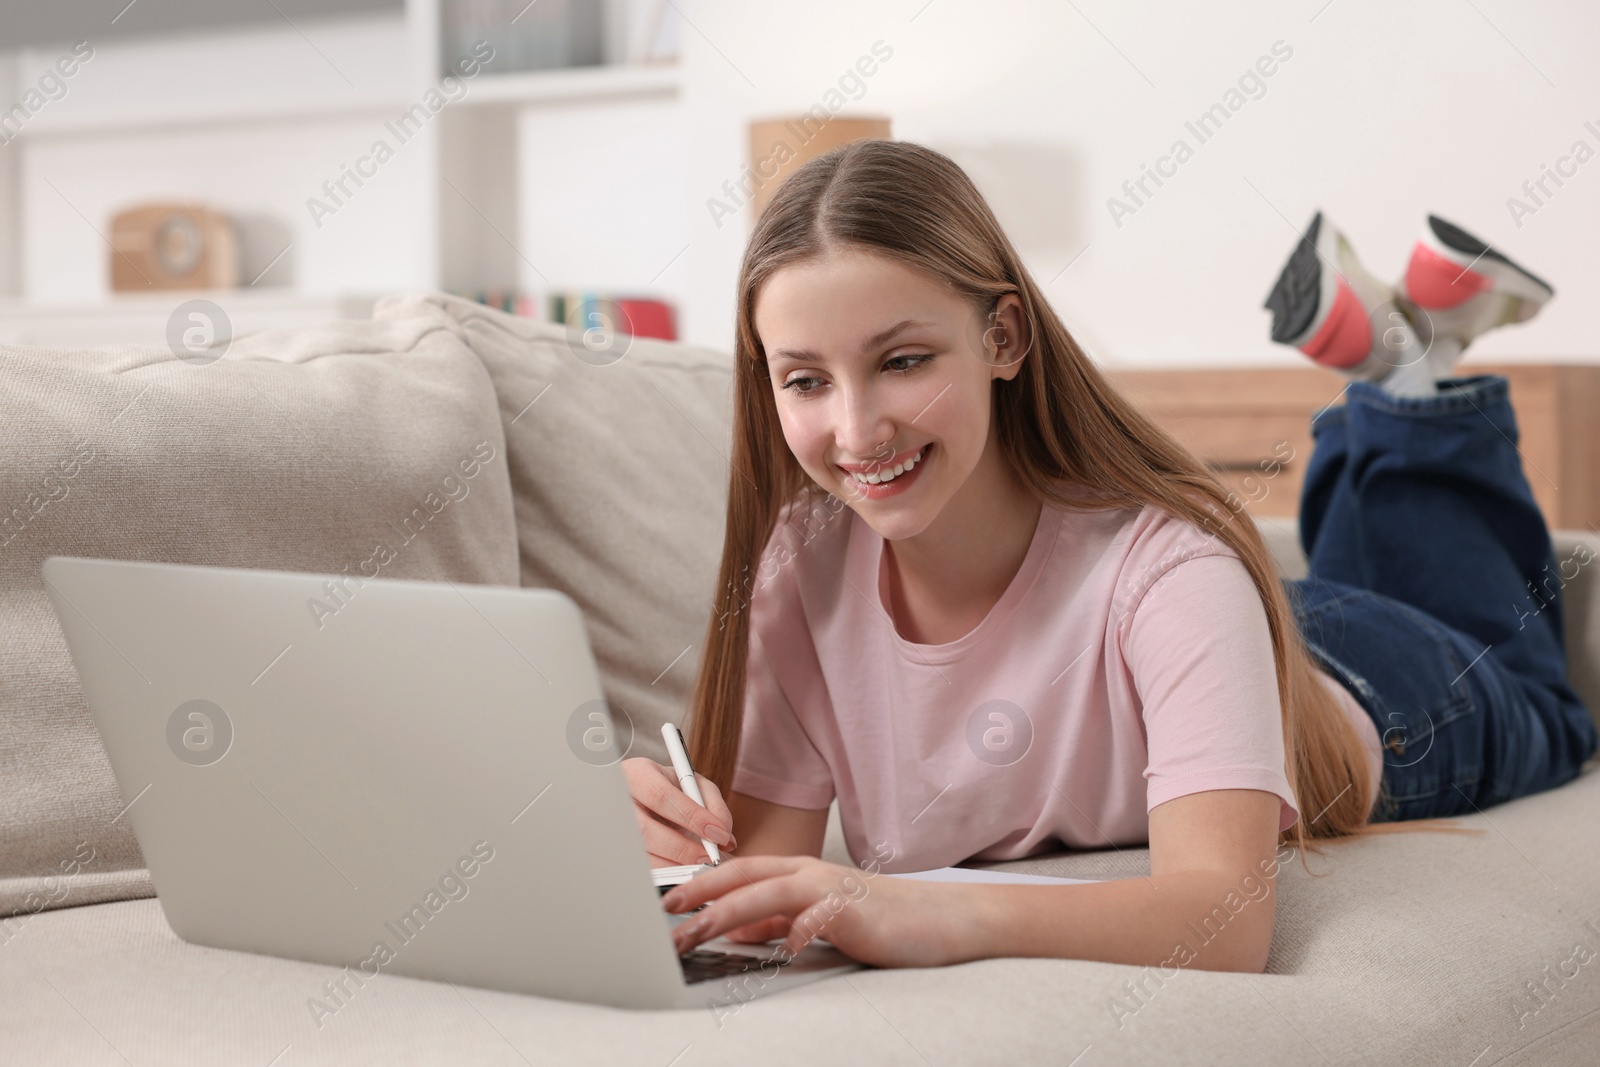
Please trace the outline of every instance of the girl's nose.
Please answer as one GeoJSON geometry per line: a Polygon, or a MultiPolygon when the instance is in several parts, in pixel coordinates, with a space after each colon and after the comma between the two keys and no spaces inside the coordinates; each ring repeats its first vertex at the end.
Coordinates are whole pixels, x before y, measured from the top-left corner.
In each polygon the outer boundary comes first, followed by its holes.
{"type": "Polygon", "coordinates": [[[837,427],[836,438],[840,451],[845,454],[844,462],[867,462],[876,458],[884,458],[883,452],[894,439],[895,429],[894,421],[882,404],[868,390],[845,394],[841,424],[837,427]]]}

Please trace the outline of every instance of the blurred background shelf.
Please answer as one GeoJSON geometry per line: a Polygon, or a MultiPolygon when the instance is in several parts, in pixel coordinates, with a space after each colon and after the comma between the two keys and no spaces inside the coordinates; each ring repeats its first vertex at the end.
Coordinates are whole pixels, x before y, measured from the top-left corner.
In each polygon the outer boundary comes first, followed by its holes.
{"type": "Polygon", "coordinates": [[[838,118],[888,118],[894,136],[937,148],[961,164],[987,199],[1037,282],[1089,354],[1103,367],[1295,367],[1300,357],[1269,343],[1261,301],[1304,223],[1321,207],[1347,228],[1368,268],[1395,279],[1428,211],[1459,223],[1556,284],[1559,296],[1534,321],[1478,342],[1477,358],[1592,362],[1593,318],[1581,294],[1595,290],[1600,264],[1576,237],[1600,226],[1593,176],[1545,188],[1532,208],[1509,209],[1559,164],[1595,116],[1572,110],[1594,68],[1582,46],[1600,35],[1600,5],[1554,0],[1519,34],[1490,27],[1501,16],[1437,3],[1396,7],[1380,35],[1339,6],[1292,11],[1279,5],[1107,5],[1102,13],[1022,0],[983,4],[862,4],[846,0],[602,0],[605,28],[572,69],[526,70],[508,46],[402,145],[385,126],[441,86],[450,10],[463,11],[497,32],[527,26],[575,0],[119,0],[109,12],[74,3],[0,4],[0,114],[25,98],[75,40],[90,40],[95,54],[13,132],[0,121],[0,297],[79,306],[108,296],[106,221],[151,200],[200,202],[246,223],[244,281],[284,254],[257,285],[315,297],[423,290],[513,290],[533,295],[584,289],[651,296],[673,304],[683,340],[731,350],[740,259],[753,214],[751,126],[823,110],[838,118]],[[1174,178],[1147,179],[1180,137],[1195,154],[1174,178]],[[359,187],[347,177],[382,138],[395,152],[359,187]],[[1226,96],[1226,126],[1201,142],[1188,128],[1226,96]],[[1263,81],[1252,74],[1282,39],[1275,71],[1263,81]],[[1404,78],[1352,78],[1350,70],[1404,72],[1404,78]],[[1429,152],[1416,152],[1416,129],[1429,129],[1429,152]],[[345,181],[337,206],[325,191],[345,181]]]}
{"type": "Polygon", "coordinates": [[[214,302],[229,316],[233,337],[268,329],[291,328],[342,319],[370,319],[375,297],[301,295],[278,290],[241,289],[222,292],[214,290],[171,290],[156,294],[113,294],[103,300],[68,304],[45,304],[11,298],[0,300],[0,344],[52,347],[85,347],[115,344],[167,346],[167,323],[177,305],[196,297],[214,302]]]}
{"type": "MultiPolygon", "coordinates": [[[[628,293],[682,307],[688,282],[681,261],[688,223],[682,176],[681,71],[675,61],[671,6],[661,0],[474,0],[280,0],[276,6],[220,0],[200,16],[168,26],[138,9],[90,41],[94,52],[18,130],[0,129],[0,336],[12,343],[142,343],[156,313],[110,288],[110,218],[131,206],[155,201],[203,204],[231,216],[239,233],[242,288],[205,294],[264,329],[370,305],[373,294],[422,290],[501,290],[528,294],[527,307],[547,308],[549,293],[573,290],[628,293]],[[577,49],[521,47],[514,38],[573,15],[600,34],[577,49]],[[481,29],[498,47],[472,75],[446,73],[447,53],[481,29]],[[583,66],[518,69],[569,58],[583,66]]],[[[43,9],[11,17],[0,50],[0,105],[19,98],[83,33],[80,19],[43,9]]],[[[170,309],[189,295],[161,292],[151,298],[170,309]]]]}
{"type": "Polygon", "coordinates": [[[551,103],[600,100],[617,98],[674,97],[680,91],[681,71],[674,63],[649,66],[598,66],[501,74],[486,73],[479,76],[461,103],[468,106],[551,103]]]}

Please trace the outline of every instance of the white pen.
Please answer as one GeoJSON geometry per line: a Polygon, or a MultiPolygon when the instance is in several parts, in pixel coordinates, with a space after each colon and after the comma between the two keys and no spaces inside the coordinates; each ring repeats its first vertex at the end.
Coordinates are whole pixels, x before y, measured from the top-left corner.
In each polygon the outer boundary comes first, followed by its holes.
{"type": "MultiPolygon", "coordinates": [[[[702,808],[706,806],[692,767],[681,732],[675,724],[669,722],[663,725],[662,732],[674,771],[685,794],[702,808]]],[[[720,864],[720,852],[712,842],[702,837],[701,840],[713,865],[720,864]]]]}

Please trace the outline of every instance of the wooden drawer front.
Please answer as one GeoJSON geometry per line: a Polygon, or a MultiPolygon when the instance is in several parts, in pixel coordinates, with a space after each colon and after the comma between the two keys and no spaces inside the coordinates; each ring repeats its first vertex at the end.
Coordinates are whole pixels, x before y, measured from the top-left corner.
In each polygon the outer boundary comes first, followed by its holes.
{"type": "Polygon", "coordinates": [[[1312,449],[1308,414],[1261,413],[1233,416],[1212,411],[1194,413],[1151,411],[1152,416],[1185,447],[1196,454],[1238,498],[1236,503],[1256,515],[1291,516],[1297,514],[1300,490],[1312,449]]]}
{"type": "MultiPolygon", "coordinates": [[[[1330,371],[1310,368],[1107,370],[1106,377],[1115,388],[1205,462],[1253,514],[1277,516],[1297,515],[1304,474],[1312,453],[1311,418],[1323,406],[1342,403],[1342,380],[1330,371]]],[[[1592,364],[1474,363],[1469,360],[1456,370],[1458,375],[1501,374],[1508,378],[1519,431],[1519,451],[1528,484],[1550,528],[1600,528],[1600,432],[1594,412],[1600,409],[1600,367],[1592,364]]]]}

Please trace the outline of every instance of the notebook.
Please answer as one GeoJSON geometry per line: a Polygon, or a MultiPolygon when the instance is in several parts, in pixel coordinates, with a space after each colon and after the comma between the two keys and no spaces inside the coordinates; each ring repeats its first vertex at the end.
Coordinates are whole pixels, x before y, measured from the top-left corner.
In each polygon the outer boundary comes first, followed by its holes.
{"type": "MultiPolygon", "coordinates": [[[[1098,880],[1037,875],[1005,871],[955,867],[946,867],[927,871],[899,873],[890,876],[926,881],[1003,884],[1084,884],[1098,880]]],[[[654,884],[663,895],[669,888],[686,882],[702,871],[713,869],[709,863],[694,865],[672,866],[651,869],[654,884]]]]}
{"type": "Polygon", "coordinates": [[[702,871],[712,869],[712,864],[691,864],[693,865],[671,866],[652,869],[653,884],[664,894],[669,888],[683,883],[702,871]]]}

